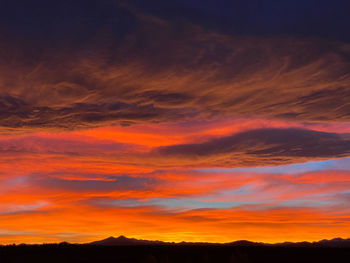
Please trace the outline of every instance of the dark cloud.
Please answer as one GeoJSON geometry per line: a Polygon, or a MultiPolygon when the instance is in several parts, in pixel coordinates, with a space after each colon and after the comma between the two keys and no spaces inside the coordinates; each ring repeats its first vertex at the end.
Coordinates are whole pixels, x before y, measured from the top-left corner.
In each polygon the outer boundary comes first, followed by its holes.
{"type": "Polygon", "coordinates": [[[157,180],[153,178],[146,178],[127,176],[108,176],[108,178],[105,176],[100,180],[89,180],[92,178],[92,174],[87,174],[85,181],[83,178],[75,179],[63,179],[58,177],[48,176],[41,176],[35,175],[31,176],[31,184],[38,186],[53,189],[58,189],[70,191],[74,191],[91,192],[91,191],[98,192],[125,191],[130,190],[134,191],[141,190],[146,190],[157,184],[157,180]],[[112,180],[105,180],[107,178],[112,180]]]}
{"type": "MultiPolygon", "coordinates": [[[[0,124],[4,128],[13,128],[36,129],[40,128],[63,129],[70,130],[118,123],[122,125],[127,125],[131,123],[144,122],[163,122],[169,120],[177,120],[183,118],[194,116],[194,112],[190,110],[166,108],[157,108],[151,104],[143,105],[136,103],[125,103],[116,101],[109,103],[93,104],[93,102],[89,103],[75,103],[64,105],[60,107],[40,106],[31,105],[20,99],[9,96],[4,96],[0,98],[0,106],[2,110],[0,124]]],[[[159,94],[152,97],[156,100],[163,97],[165,101],[160,101],[160,104],[175,104],[180,99],[172,95],[163,95],[159,94]]],[[[141,99],[146,100],[147,94],[141,99]]]]}
{"type": "Polygon", "coordinates": [[[148,167],[153,169],[175,167],[183,168],[188,167],[206,168],[213,167],[250,167],[272,165],[280,165],[310,161],[350,157],[350,134],[329,133],[310,130],[289,128],[265,128],[263,129],[250,130],[223,137],[216,137],[200,143],[192,143],[164,146],[150,149],[138,145],[117,143],[109,140],[94,140],[88,137],[80,136],[59,139],[49,136],[22,135],[0,140],[0,152],[4,158],[8,155],[16,154],[17,158],[26,154],[33,156],[41,156],[45,154],[45,158],[64,156],[71,158],[78,158],[87,157],[88,162],[93,163],[101,158],[107,158],[109,164],[148,167]]]}
{"type": "Polygon", "coordinates": [[[339,158],[349,156],[350,152],[350,140],[348,135],[340,135],[332,133],[327,133],[308,130],[294,129],[259,129],[244,132],[221,138],[217,138],[200,144],[188,144],[168,146],[158,148],[154,154],[161,156],[167,159],[169,163],[178,161],[185,163],[200,164],[206,166],[226,166],[230,167],[239,166],[252,166],[275,165],[319,159],[339,158]]]}
{"type": "Polygon", "coordinates": [[[22,136],[5,139],[0,140],[0,153],[11,153],[50,154],[62,154],[79,156],[80,155],[93,155],[97,154],[102,155],[106,155],[117,152],[123,152],[132,149],[136,149],[136,147],[119,143],[116,143],[112,141],[94,141],[83,137],[72,139],[49,138],[28,135],[30,136],[22,136]]]}
{"type": "Polygon", "coordinates": [[[110,23],[124,25],[129,18],[134,26],[126,26],[127,32],[118,34],[104,24],[96,25],[96,30],[80,44],[69,43],[70,34],[61,33],[54,37],[56,43],[51,46],[44,40],[26,35],[20,36],[14,31],[1,36],[0,69],[0,126],[4,129],[12,128],[28,130],[41,128],[62,129],[75,129],[115,124],[152,123],[198,118],[250,117],[275,118],[315,121],[350,121],[349,98],[350,45],[341,42],[311,38],[227,35],[183,21],[171,22],[123,6],[126,16],[121,21],[110,23]]]}

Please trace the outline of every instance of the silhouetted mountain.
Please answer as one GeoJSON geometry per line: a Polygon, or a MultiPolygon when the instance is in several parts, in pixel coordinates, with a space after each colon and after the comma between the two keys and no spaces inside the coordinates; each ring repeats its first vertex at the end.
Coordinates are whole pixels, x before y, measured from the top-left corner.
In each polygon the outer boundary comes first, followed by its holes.
{"type": "Polygon", "coordinates": [[[116,238],[112,236],[102,240],[89,243],[89,244],[94,245],[113,246],[128,245],[126,246],[135,245],[158,245],[167,244],[166,242],[158,241],[141,240],[133,238],[128,238],[122,235],[117,238],[116,238]]]}
{"type": "Polygon", "coordinates": [[[305,242],[307,241],[299,242],[287,242],[272,244],[269,243],[253,242],[245,240],[240,240],[232,242],[226,243],[219,243],[197,242],[184,242],[174,243],[159,241],[141,240],[133,238],[128,238],[124,236],[120,236],[116,238],[112,236],[105,239],[99,241],[95,241],[87,244],[93,245],[112,246],[118,246],[125,245],[123,246],[144,245],[210,245],[239,246],[239,247],[262,246],[292,247],[331,247],[350,248],[350,239],[335,238],[330,240],[323,240],[316,242],[305,242]]]}
{"type": "Polygon", "coordinates": [[[259,243],[243,240],[236,241],[222,244],[222,243],[197,242],[187,242],[183,241],[178,243],[172,242],[155,241],[147,240],[143,240],[132,238],[128,238],[124,236],[120,236],[116,238],[112,236],[105,239],[88,243],[88,244],[92,245],[113,246],[128,245],[126,246],[141,245],[210,245],[222,245],[245,246],[257,246],[266,245],[263,243],[259,243]]]}

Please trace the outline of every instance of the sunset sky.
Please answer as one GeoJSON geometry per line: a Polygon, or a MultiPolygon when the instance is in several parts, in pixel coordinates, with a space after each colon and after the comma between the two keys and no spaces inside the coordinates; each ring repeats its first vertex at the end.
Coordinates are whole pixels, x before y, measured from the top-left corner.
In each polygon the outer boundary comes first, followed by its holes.
{"type": "Polygon", "coordinates": [[[149,240],[228,242],[243,239],[262,242],[311,241],[350,236],[350,18],[348,1],[298,0],[236,0],[124,0],[1,0],[0,5],[0,244],[58,242],[65,241],[82,243],[120,235],[149,240]]]}

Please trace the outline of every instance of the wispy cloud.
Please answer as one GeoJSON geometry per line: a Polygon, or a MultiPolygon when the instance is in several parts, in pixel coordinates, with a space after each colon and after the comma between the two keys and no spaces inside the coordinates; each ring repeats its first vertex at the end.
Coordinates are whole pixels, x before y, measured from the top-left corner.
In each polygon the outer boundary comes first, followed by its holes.
{"type": "Polygon", "coordinates": [[[253,117],[318,121],[348,121],[349,111],[347,104],[349,95],[346,87],[349,85],[349,44],[327,40],[307,38],[249,37],[224,35],[189,24],[180,24],[173,22],[156,23],[148,20],[145,25],[131,31],[127,36],[115,39],[110,35],[101,35],[97,42],[89,41],[83,47],[76,50],[64,45],[53,48],[24,46],[22,42],[8,39],[2,44],[6,51],[2,55],[0,92],[1,122],[2,129],[11,128],[30,130],[37,129],[75,129],[102,126],[111,124],[154,123],[194,119],[222,118],[230,116],[253,117]],[[143,43],[142,49],[138,43],[143,43]]]}

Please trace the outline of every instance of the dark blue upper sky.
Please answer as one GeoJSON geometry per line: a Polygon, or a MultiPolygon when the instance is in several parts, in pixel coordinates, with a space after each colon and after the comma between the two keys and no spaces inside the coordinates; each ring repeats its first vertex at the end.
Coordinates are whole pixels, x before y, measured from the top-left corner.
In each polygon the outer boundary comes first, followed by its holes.
{"type": "MultiPolygon", "coordinates": [[[[349,27],[350,23],[350,2],[343,0],[289,0],[285,1],[271,0],[180,0],[131,0],[125,2],[142,12],[166,19],[185,21],[200,24],[205,27],[232,34],[317,36],[345,41],[350,41],[349,27]]],[[[2,0],[0,6],[0,28],[6,32],[21,36],[45,38],[50,37],[61,39],[62,35],[69,36],[73,34],[82,40],[97,33],[102,30],[111,30],[117,34],[124,34],[133,28],[135,21],[133,14],[119,5],[118,0],[77,0],[73,1],[63,0],[53,0],[49,1],[41,0],[2,0]]]]}
{"type": "Polygon", "coordinates": [[[350,40],[348,32],[350,21],[349,11],[350,5],[348,1],[337,0],[333,1],[321,0],[289,0],[285,1],[273,0],[252,0],[248,1],[242,0],[180,0],[170,1],[152,0],[148,1],[136,0],[131,1],[135,3],[144,9],[165,18],[167,17],[180,18],[198,22],[230,32],[243,34],[290,35],[317,36],[333,38],[345,40],[350,40]]]}

